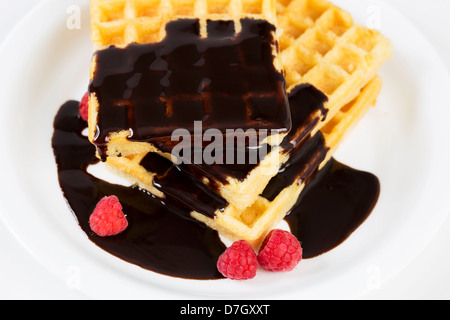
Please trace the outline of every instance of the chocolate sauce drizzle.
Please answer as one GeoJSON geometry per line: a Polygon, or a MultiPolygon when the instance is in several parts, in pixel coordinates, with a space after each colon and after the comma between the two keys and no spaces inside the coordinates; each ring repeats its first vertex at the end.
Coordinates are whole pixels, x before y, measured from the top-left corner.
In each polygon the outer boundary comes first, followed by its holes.
{"type": "MultiPolygon", "coordinates": [[[[217,272],[216,261],[225,248],[216,232],[189,217],[185,207],[173,197],[164,202],[135,187],[124,187],[100,180],[87,173],[87,167],[100,161],[95,157],[95,148],[81,132],[88,126],[78,115],[78,101],[69,101],[62,106],[55,118],[52,143],[58,171],[59,182],[63,193],[80,226],[90,240],[104,250],[126,261],[152,271],[170,276],[191,279],[219,279],[224,278],[217,272]],[[115,195],[119,197],[129,222],[129,228],[117,236],[104,238],[96,236],[89,227],[89,217],[99,200],[107,195],[115,195]]],[[[292,233],[299,238],[304,248],[304,258],[309,259],[329,251],[345,241],[369,216],[378,199],[379,191],[379,181],[374,175],[350,168],[332,159],[323,170],[316,172],[286,219],[292,229],[292,233]]],[[[149,165],[164,171],[168,164],[159,158],[149,159],[149,165]]],[[[198,193],[192,192],[191,197],[196,201],[198,193]]],[[[204,198],[200,203],[208,201],[204,198]]]]}
{"type": "MultiPolygon", "coordinates": [[[[139,164],[149,172],[157,174],[152,184],[165,195],[190,206],[190,211],[196,211],[213,219],[218,211],[222,211],[229,205],[225,200],[217,195],[218,186],[214,183],[218,181],[224,184],[228,184],[228,177],[243,181],[262,159],[255,163],[245,162],[238,165],[236,161],[231,164],[226,161],[225,153],[229,151],[225,145],[220,163],[208,164],[204,163],[192,164],[182,163],[175,166],[171,161],[162,158],[154,153],[147,154],[139,164]],[[207,186],[200,182],[206,179],[210,182],[207,186]],[[196,194],[194,198],[191,193],[196,194]]],[[[301,183],[310,178],[325,158],[328,151],[324,144],[323,136],[319,133],[312,137],[311,132],[316,125],[326,117],[327,109],[323,106],[328,99],[324,94],[309,84],[303,84],[293,89],[289,96],[290,107],[292,116],[293,130],[286,136],[281,145],[285,153],[289,153],[290,158],[282,167],[279,174],[272,179],[262,195],[271,201],[285,188],[296,182],[301,183]]],[[[249,148],[241,146],[230,152],[245,152],[244,158],[248,159],[249,148]]],[[[191,158],[195,158],[195,152],[203,153],[203,148],[196,148],[194,145],[191,149],[191,158]]],[[[268,145],[264,144],[258,147],[270,150],[268,145]]]]}
{"type": "Polygon", "coordinates": [[[291,121],[285,88],[286,84],[283,74],[275,69],[273,53],[278,44],[274,38],[275,27],[265,20],[245,19],[240,20],[242,29],[237,33],[234,21],[207,21],[207,37],[200,36],[200,23],[198,19],[180,19],[166,24],[166,36],[161,42],[149,44],[131,44],[124,48],[110,47],[95,54],[96,68],[88,91],[96,96],[100,106],[97,121],[97,129],[95,143],[101,152],[108,142],[108,136],[112,133],[130,129],[129,141],[165,141],[178,128],[184,128],[192,132],[194,121],[202,121],[203,132],[210,128],[218,129],[225,134],[227,129],[267,129],[277,133],[285,133],[291,130],[291,121]]]}
{"type": "Polygon", "coordinates": [[[190,212],[195,211],[211,218],[214,218],[217,212],[225,209],[228,205],[227,201],[221,197],[211,189],[201,182],[177,167],[169,160],[160,156],[155,153],[148,153],[141,161],[140,165],[148,171],[155,174],[153,185],[165,195],[165,201],[171,205],[175,205],[184,209],[180,210],[189,216],[190,212]]]}
{"type": "Polygon", "coordinates": [[[289,160],[281,166],[279,173],[273,177],[263,192],[262,196],[272,202],[279,195],[281,191],[295,183],[299,184],[308,183],[322,162],[324,161],[328,151],[322,134],[319,132],[313,137],[309,137],[305,139],[294,148],[290,153],[289,160]]]}
{"type": "Polygon", "coordinates": [[[327,117],[328,113],[328,109],[326,108],[327,96],[311,84],[301,84],[293,88],[288,95],[288,100],[291,114],[292,124],[292,129],[286,136],[281,144],[285,151],[285,152],[289,152],[298,145],[301,144],[304,139],[309,137],[314,128],[317,126],[320,121],[324,121],[327,117]]]}
{"type": "MultiPolygon", "coordinates": [[[[215,183],[229,184],[229,178],[244,181],[253,169],[255,169],[268,153],[272,151],[272,147],[266,144],[262,144],[258,146],[258,155],[257,161],[248,161],[249,155],[254,149],[251,151],[247,145],[243,146],[241,145],[233,149],[237,145],[228,146],[224,143],[222,148],[217,149],[223,153],[219,158],[220,162],[211,164],[202,163],[192,163],[196,156],[200,158],[204,149],[203,147],[191,146],[190,162],[184,162],[176,167],[187,175],[191,175],[194,179],[202,181],[206,179],[210,182],[209,188],[217,190],[215,183]],[[236,161],[230,163],[226,158],[229,152],[234,156],[236,161]],[[241,158],[248,160],[240,163],[236,159],[241,156],[239,153],[243,154],[241,158]]],[[[303,84],[294,88],[288,96],[289,103],[292,122],[292,129],[285,137],[280,146],[285,153],[291,153],[298,158],[298,154],[303,146],[307,145],[312,131],[318,124],[326,118],[328,111],[325,106],[328,99],[323,93],[310,84],[303,84]]],[[[317,138],[313,138],[316,142],[316,150],[321,149],[321,154],[313,155],[317,157],[311,159],[311,153],[303,152],[303,164],[306,164],[310,158],[310,167],[318,166],[317,160],[323,159],[328,150],[322,146],[317,145],[317,138]]],[[[170,153],[171,149],[165,149],[163,145],[158,148],[163,152],[170,153]]],[[[145,164],[148,162],[144,161],[140,164],[149,171],[154,172],[145,164]]],[[[147,157],[154,157],[151,154],[147,157]]],[[[304,150],[309,150],[312,148],[308,148],[304,150]]],[[[304,179],[307,177],[298,177],[304,179]]]]}

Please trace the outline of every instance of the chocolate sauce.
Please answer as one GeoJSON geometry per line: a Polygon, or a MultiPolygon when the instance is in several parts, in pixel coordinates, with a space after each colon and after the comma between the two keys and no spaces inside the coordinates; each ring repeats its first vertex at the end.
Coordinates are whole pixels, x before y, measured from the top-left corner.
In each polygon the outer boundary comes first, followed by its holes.
{"type": "Polygon", "coordinates": [[[312,132],[319,122],[326,119],[328,112],[325,105],[328,100],[327,96],[315,87],[309,84],[301,84],[292,89],[289,95],[289,101],[293,126],[291,131],[282,141],[281,146],[289,157],[288,161],[282,165],[278,174],[272,178],[262,195],[270,201],[274,200],[282,190],[296,182],[300,184],[307,183],[313,174],[324,160],[329,150],[326,146],[323,135],[319,132],[312,136],[312,132]]]}
{"type": "MultiPolygon", "coordinates": [[[[299,150],[304,145],[303,141],[309,138],[311,131],[316,127],[318,123],[326,118],[328,111],[325,106],[328,99],[323,93],[310,84],[303,84],[296,87],[289,93],[288,98],[292,122],[292,129],[284,139],[281,145],[285,152],[290,152],[299,153],[292,150],[296,148],[299,150]]],[[[222,159],[221,163],[209,165],[204,164],[182,166],[182,170],[189,172],[198,179],[205,177],[213,181],[218,181],[224,184],[228,184],[228,178],[233,178],[242,181],[246,179],[251,171],[257,167],[257,166],[272,149],[269,145],[263,144],[258,147],[264,150],[259,151],[257,161],[240,163],[236,161],[231,164],[222,159]]],[[[240,152],[245,153],[242,158],[249,159],[250,150],[246,147],[238,147],[235,152],[240,152]]],[[[306,151],[302,155],[307,156],[306,151]]],[[[230,152],[228,149],[223,152],[230,152]]],[[[316,147],[320,148],[317,144],[316,140],[316,147]]]]}
{"type": "MultiPolygon", "coordinates": [[[[221,154],[215,156],[215,161],[209,164],[204,162],[196,164],[192,163],[183,163],[178,167],[186,173],[191,175],[195,178],[201,180],[205,178],[209,180],[211,184],[210,187],[213,187],[217,182],[225,185],[229,183],[229,178],[231,178],[239,181],[243,181],[247,178],[251,171],[255,169],[264,158],[271,151],[272,147],[265,143],[252,148],[248,146],[239,146],[231,147],[225,146],[222,148],[217,148],[217,153],[221,154]],[[228,157],[231,155],[231,162],[228,157]]],[[[196,150],[200,153],[204,150],[196,150]]]]}
{"type": "Polygon", "coordinates": [[[325,145],[324,136],[319,132],[313,136],[305,139],[290,151],[288,161],[282,165],[278,174],[274,176],[266,187],[261,195],[270,201],[272,201],[278,196],[281,191],[295,183],[301,184],[308,182],[324,160],[329,150],[325,145]]]}
{"type": "MultiPolygon", "coordinates": [[[[256,158],[253,153],[256,149],[250,148],[248,144],[242,145],[237,142],[229,146],[224,142],[222,148],[217,148],[221,154],[218,158],[218,162],[210,164],[203,163],[193,163],[196,158],[201,158],[205,146],[199,148],[193,145],[190,149],[189,160],[178,166],[180,170],[191,175],[198,180],[208,179],[210,183],[209,187],[213,189],[216,183],[228,184],[230,178],[240,181],[244,181],[248,176],[252,170],[256,168],[259,164],[272,149],[268,144],[262,144],[257,147],[256,158]],[[230,163],[226,157],[230,153],[234,156],[234,161],[230,163]],[[238,161],[238,159],[245,159],[245,161],[238,161]],[[256,161],[248,161],[251,159],[256,159],[256,161]]],[[[305,145],[304,140],[308,140],[313,129],[322,121],[326,118],[328,111],[325,106],[328,99],[323,93],[310,84],[303,84],[294,88],[288,96],[292,123],[292,129],[286,136],[280,145],[286,153],[291,152],[295,154],[299,157],[298,151],[305,145]]],[[[172,149],[168,149],[163,145],[157,145],[162,152],[170,153],[172,149]]],[[[305,160],[299,166],[305,164],[306,158],[309,154],[305,151],[302,156],[305,160]]],[[[318,149],[320,146],[316,138],[314,148],[318,149]]],[[[243,142],[248,143],[249,139],[243,142]]],[[[314,162],[311,167],[316,163],[314,162]]]]}
{"type": "Polygon", "coordinates": [[[229,205],[226,201],[200,181],[182,171],[169,160],[155,153],[148,153],[142,160],[140,165],[148,171],[156,174],[154,178],[153,185],[165,195],[165,202],[173,205],[176,204],[177,208],[182,208],[182,212],[188,215],[193,211],[203,214],[211,218],[216,216],[217,211],[222,211],[229,205]]]}
{"type": "Polygon", "coordinates": [[[327,96],[315,87],[309,84],[302,84],[293,88],[290,92],[288,96],[292,122],[292,129],[284,139],[281,145],[287,153],[288,152],[301,143],[306,138],[308,138],[311,133],[320,121],[324,121],[328,114],[328,109],[326,108],[327,96]]]}
{"type": "Polygon", "coordinates": [[[291,128],[291,119],[286,96],[284,75],[275,69],[273,52],[277,45],[274,35],[275,27],[265,20],[241,19],[242,28],[237,34],[234,21],[207,21],[207,37],[200,37],[200,24],[198,19],[180,19],[166,24],[166,36],[161,42],[148,44],[131,44],[124,48],[111,47],[97,52],[95,56],[96,66],[90,86],[90,92],[95,94],[100,105],[98,117],[95,143],[101,150],[107,144],[109,135],[114,132],[125,130],[131,130],[130,141],[149,141],[170,137],[176,128],[185,128],[192,132],[194,121],[201,121],[204,130],[215,128],[225,133],[225,129],[267,129],[282,133],[289,132],[291,128]]]}
{"type": "Polygon", "coordinates": [[[380,191],[380,184],[378,178],[373,174],[353,169],[332,159],[310,182],[303,191],[296,204],[285,219],[288,223],[292,232],[301,241],[303,249],[303,258],[308,259],[316,257],[333,249],[345,241],[370,215],[378,200],[380,191]]]}
{"type": "Polygon", "coordinates": [[[181,207],[179,211],[137,188],[115,185],[98,179],[87,173],[87,167],[98,162],[95,153],[95,147],[80,133],[88,126],[78,115],[78,102],[70,101],[62,106],[55,118],[52,144],[58,169],[59,181],[64,195],[80,226],[91,241],[106,251],[124,260],[149,270],[170,276],[194,279],[218,279],[222,278],[216,267],[218,257],[226,249],[216,232],[190,218],[183,212],[181,207]],[[89,218],[98,201],[105,196],[114,195],[119,197],[129,222],[129,227],[122,233],[116,236],[103,238],[94,234],[89,227],[89,218]]]}

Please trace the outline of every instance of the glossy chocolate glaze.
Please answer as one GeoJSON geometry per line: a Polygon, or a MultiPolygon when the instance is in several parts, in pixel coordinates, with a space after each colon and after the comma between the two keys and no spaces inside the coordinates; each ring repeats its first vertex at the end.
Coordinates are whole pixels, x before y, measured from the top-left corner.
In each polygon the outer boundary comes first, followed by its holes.
{"type": "Polygon", "coordinates": [[[171,136],[173,131],[178,128],[185,128],[192,132],[194,121],[202,121],[204,131],[210,128],[215,128],[223,132],[227,129],[267,129],[279,132],[290,132],[291,122],[285,89],[285,81],[282,73],[275,69],[273,51],[278,46],[274,37],[275,27],[265,20],[241,19],[242,29],[236,34],[234,21],[207,21],[208,37],[200,37],[200,25],[198,19],[181,19],[167,23],[166,36],[161,42],[149,44],[131,44],[124,48],[110,47],[95,54],[96,67],[89,91],[95,95],[100,105],[98,117],[95,144],[102,150],[106,145],[110,133],[125,130],[131,130],[130,141],[152,141],[171,136]]]}
{"type": "MultiPolygon", "coordinates": [[[[272,149],[268,144],[262,144],[258,146],[258,152],[257,161],[248,161],[253,156],[249,155],[256,149],[250,150],[247,145],[243,146],[236,143],[229,148],[224,141],[223,149],[217,148],[223,152],[219,158],[220,162],[211,164],[201,163],[193,163],[196,156],[200,158],[205,147],[198,148],[192,145],[190,157],[191,163],[184,163],[178,166],[180,170],[191,175],[196,179],[201,180],[208,179],[210,183],[209,187],[213,189],[216,183],[228,184],[228,179],[231,178],[240,181],[244,181],[252,170],[255,169],[264,158],[272,149]],[[235,161],[231,164],[226,158],[229,153],[233,155],[235,161]],[[247,160],[243,162],[238,162],[238,156],[247,160]]],[[[310,84],[303,84],[296,87],[289,93],[288,98],[292,122],[292,129],[286,136],[281,144],[282,150],[286,153],[292,153],[298,157],[298,150],[305,144],[304,141],[309,139],[312,130],[316,127],[318,123],[326,118],[328,111],[325,106],[328,99],[323,93],[310,84]]],[[[171,150],[165,149],[162,144],[158,149],[169,154],[171,150]]],[[[307,160],[308,153],[303,153],[304,162],[307,160]]],[[[317,164],[313,158],[311,165],[317,164]]],[[[251,140],[245,140],[246,143],[251,140]]]]}
{"type": "Polygon", "coordinates": [[[328,109],[325,107],[328,100],[327,96],[315,87],[309,84],[302,84],[293,88],[290,92],[288,96],[292,122],[292,129],[285,138],[281,144],[285,151],[288,152],[297,146],[306,138],[308,138],[318,123],[325,120],[328,114],[328,109]]]}
{"type": "Polygon", "coordinates": [[[212,218],[216,216],[217,211],[221,211],[227,207],[228,203],[204,184],[181,170],[177,167],[169,160],[160,156],[155,153],[148,153],[142,160],[140,165],[148,171],[157,174],[154,178],[153,185],[165,195],[165,202],[174,205],[175,203],[177,207],[186,208],[181,211],[188,215],[192,210],[212,218]]]}
{"type": "Polygon", "coordinates": [[[329,150],[325,145],[323,135],[319,132],[313,136],[306,138],[288,153],[290,156],[287,162],[282,165],[278,174],[273,177],[261,195],[270,201],[273,201],[278,196],[281,191],[295,183],[301,184],[304,183],[308,183],[311,178],[318,169],[320,165],[325,159],[329,150]]]}

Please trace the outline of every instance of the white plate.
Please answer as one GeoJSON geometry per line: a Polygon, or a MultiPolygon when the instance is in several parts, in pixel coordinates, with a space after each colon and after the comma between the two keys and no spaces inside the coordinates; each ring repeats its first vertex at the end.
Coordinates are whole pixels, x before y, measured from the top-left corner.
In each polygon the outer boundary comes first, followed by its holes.
{"type": "Polygon", "coordinates": [[[2,182],[0,193],[0,217],[19,244],[59,280],[90,298],[113,299],[220,298],[247,299],[273,298],[278,299],[355,298],[387,281],[421,252],[446,217],[449,205],[450,151],[445,139],[450,110],[447,106],[450,78],[438,55],[417,29],[398,12],[383,1],[357,0],[335,1],[353,14],[358,23],[379,27],[393,42],[395,47],[394,58],[382,68],[384,88],[377,105],[358,126],[337,153],[337,159],[347,164],[376,174],[381,179],[382,189],[379,203],[370,218],[343,244],[329,253],[315,259],[304,261],[294,272],[283,274],[259,273],[256,279],[244,282],[228,281],[198,281],[177,279],[158,275],[122,261],[101,250],[88,240],[71,215],[59,188],[51,144],[53,118],[60,105],[70,99],[80,99],[87,87],[89,62],[91,54],[88,0],[46,0],[37,6],[13,31],[0,49],[1,76],[0,133],[4,155],[0,160],[2,182]],[[70,30],[65,23],[77,5],[81,10],[81,29],[70,30]]]}

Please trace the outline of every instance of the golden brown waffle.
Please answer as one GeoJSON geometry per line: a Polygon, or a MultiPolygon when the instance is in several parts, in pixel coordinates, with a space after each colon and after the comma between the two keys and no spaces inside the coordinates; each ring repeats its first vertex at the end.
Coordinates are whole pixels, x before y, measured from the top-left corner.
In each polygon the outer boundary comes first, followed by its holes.
{"type": "MultiPolygon", "coordinates": [[[[158,41],[164,36],[164,25],[169,21],[183,17],[213,17],[219,19],[227,19],[251,16],[275,23],[281,35],[279,39],[280,49],[279,57],[281,68],[285,70],[288,91],[298,84],[310,83],[328,95],[329,100],[327,106],[330,110],[330,118],[345,104],[354,99],[363,86],[375,76],[381,66],[392,54],[392,44],[380,33],[355,24],[349,13],[325,0],[278,0],[275,7],[273,1],[262,0],[256,1],[216,1],[212,0],[202,1],[186,0],[182,1],[122,0],[93,0],[91,6],[92,18],[92,41],[97,49],[112,45],[123,46],[133,42],[144,43],[158,41]]],[[[129,132],[118,132],[110,137],[107,154],[111,156],[158,151],[155,147],[148,143],[128,143],[129,132]]],[[[91,142],[95,134],[97,101],[91,98],[90,119],[89,125],[91,142]]],[[[92,74],[96,64],[92,62],[91,69],[92,74]]]]}
{"type": "Polygon", "coordinates": [[[134,42],[143,44],[161,41],[165,35],[165,26],[167,22],[179,19],[188,18],[200,19],[202,25],[201,32],[204,36],[206,32],[205,20],[235,20],[237,27],[241,18],[265,19],[276,26],[276,5],[275,0],[91,0],[91,36],[95,51],[112,45],[122,47],[134,42]]]}
{"type": "Polygon", "coordinates": [[[302,83],[311,83],[329,97],[330,114],[332,118],[339,108],[333,108],[334,105],[341,106],[351,101],[358,93],[378,72],[379,68],[392,56],[392,45],[390,41],[377,31],[355,24],[350,14],[326,0],[277,0],[278,20],[277,28],[282,31],[279,41],[281,50],[280,55],[281,62],[286,71],[286,78],[288,89],[302,83]]]}
{"type": "MultiPolygon", "coordinates": [[[[329,100],[326,106],[328,110],[328,118],[333,118],[340,109],[355,98],[361,90],[376,74],[381,66],[392,55],[392,47],[390,41],[377,32],[354,24],[350,14],[327,1],[321,0],[278,0],[277,26],[281,35],[279,39],[281,51],[279,55],[286,77],[289,90],[302,83],[310,83],[324,92],[329,100]]],[[[270,180],[278,171],[279,165],[287,160],[280,149],[274,149],[259,165],[256,169],[251,171],[245,180],[229,178],[226,184],[218,180],[212,181],[217,188],[220,195],[240,210],[245,209],[254,202],[270,180]]],[[[121,132],[111,137],[107,153],[111,156],[155,152],[161,151],[149,143],[129,143],[127,139],[128,133],[121,132]]],[[[313,133],[319,131],[325,122],[321,122],[314,128],[313,133]]],[[[95,127],[95,123],[91,123],[90,128],[95,127]]]]}
{"type": "MultiPolygon", "coordinates": [[[[361,90],[377,73],[381,67],[392,55],[392,43],[379,32],[355,24],[350,14],[328,1],[322,0],[278,0],[277,27],[281,34],[279,41],[281,50],[279,56],[282,65],[285,70],[288,92],[299,84],[308,83],[312,84],[327,95],[328,118],[333,118],[343,106],[354,100],[361,90]]],[[[275,170],[259,170],[251,173],[244,182],[233,180],[227,185],[220,185],[220,194],[226,199],[240,208],[254,201],[255,192],[262,192],[275,170]],[[261,171],[266,174],[261,176],[261,171]]],[[[274,163],[282,164],[286,159],[273,156],[272,160],[262,163],[262,168],[268,168],[274,163]]],[[[320,130],[324,123],[320,122],[314,130],[320,130]]]]}
{"type": "MultiPolygon", "coordinates": [[[[200,23],[200,37],[207,37],[207,20],[222,20],[233,21],[235,26],[235,34],[239,33],[242,25],[240,19],[247,18],[265,20],[276,26],[276,0],[141,0],[91,0],[91,38],[96,52],[111,46],[124,47],[132,43],[147,44],[161,41],[166,35],[166,23],[179,19],[198,19],[200,23]]],[[[131,142],[127,139],[131,134],[130,130],[123,129],[110,134],[107,148],[105,152],[107,156],[125,156],[131,154],[144,153],[158,150],[149,142],[131,142]]],[[[97,120],[99,105],[97,98],[91,94],[89,101],[89,139],[93,143],[96,136],[97,120]]],[[[274,66],[281,74],[282,70],[278,57],[276,42],[272,47],[274,58],[274,66]]],[[[271,134],[265,142],[272,144],[276,144],[280,142],[285,134],[271,134]]],[[[93,79],[96,66],[95,55],[91,63],[90,79],[93,79]]]]}
{"type": "MultiPolygon", "coordinates": [[[[251,243],[255,248],[259,246],[265,235],[282,220],[296,202],[305,185],[296,182],[284,189],[271,201],[261,196],[257,197],[253,205],[245,210],[239,210],[233,206],[229,205],[215,212],[213,217],[194,211],[190,213],[194,218],[204,223],[232,241],[244,239],[251,243]]],[[[321,133],[325,140],[325,145],[328,149],[325,159],[320,158],[313,162],[314,168],[318,170],[322,168],[332,156],[335,151],[344,138],[365,114],[370,107],[374,105],[381,89],[381,81],[380,77],[375,77],[361,92],[359,96],[336,113],[335,117],[322,128],[321,133]]],[[[146,154],[119,158],[109,158],[107,163],[138,185],[164,200],[167,196],[154,185],[155,174],[148,171],[140,164],[146,154]]]]}

